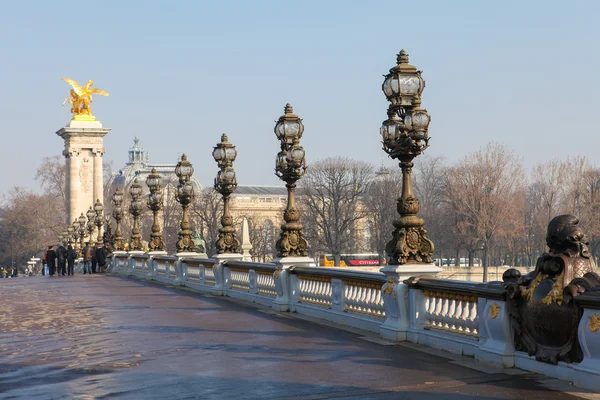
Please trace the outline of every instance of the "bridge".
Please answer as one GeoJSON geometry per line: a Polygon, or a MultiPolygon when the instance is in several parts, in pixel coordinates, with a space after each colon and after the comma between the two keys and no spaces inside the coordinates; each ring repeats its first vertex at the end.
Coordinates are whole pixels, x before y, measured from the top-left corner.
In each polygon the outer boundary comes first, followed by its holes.
{"type": "Polygon", "coordinates": [[[30,399],[87,398],[101,399],[128,398],[326,399],[330,398],[383,399],[392,398],[423,399],[441,395],[445,399],[474,398],[516,398],[539,399],[600,398],[587,390],[572,386],[568,380],[584,387],[594,372],[583,363],[576,366],[543,364],[545,375],[534,373],[536,361],[511,349],[493,323],[505,321],[504,303],[489,286],[425,278],[406,283],[406,297],[395,288],[387,289],[384,275],[308,267],[279,271],[272,264],[135,254],[118,254],[112,259],[111,274],[73,277],[35,277],[0,280],[2,307],[0,315],[0,397],[30,399]],[[407,305],[408,315],[394,314],[394,309],[385,303],[390,299],[407,305]],[[384,339],[392,331],[408,341],[384,339]],[[579,382],[567,371],[577,369],[579,382]],[[511,362],[527,369],[506,368],[511,362]],[[562,373],[562,381],[548,377],[562,373]],[[444,312],[430,313],[441,306],[444,312]],[[404,317],[409,319],[408,325],[401,324],[404,317]]]}

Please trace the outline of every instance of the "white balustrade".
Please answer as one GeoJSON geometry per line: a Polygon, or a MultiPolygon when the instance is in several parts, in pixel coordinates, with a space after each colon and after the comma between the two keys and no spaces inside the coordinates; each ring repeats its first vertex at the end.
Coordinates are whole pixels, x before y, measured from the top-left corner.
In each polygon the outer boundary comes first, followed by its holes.
{"type": "Polygon", "coordinates": [[[381,290],[382,288],[382,283],[368,282],[353,280],[344,280],[344,300],[343,309],[346,311],[359,313],[379,318],[385,318],[384,304],[381,290]]]}
{"type": "Polygon", "coordinates": [[[299,283],[298,292],[298,301],[302,303],[309,303],[327,307],[331,307],[332,303],[332,278],[328,277],[304,275],[297,275],[299,283]]]}
{"type": "Polygon", "coordinates": [[[228,282],[228,289],[233,290],[240,290],[248,292],[250,291],[250,277],[249,270],[245,269],[237,268],[228,268],[229,273],[228,282]]]}
{"type": "Polygon", "coordinates": [[[256,290],[259,295],[264,295],[274,297],[276,297],[277,293],[275,287],[275,281],[273,277],[273,272],[261,271],[257,271],[256,276],[256,290]]]}
{"type": "Polygon", "coordinates": [[[477,313],[478,298],[476,296],[462,295],[450,293],[425,290],[425,312],[426,328],[439,330],[448,332],[477,337],[479,320],[477,313]]]}

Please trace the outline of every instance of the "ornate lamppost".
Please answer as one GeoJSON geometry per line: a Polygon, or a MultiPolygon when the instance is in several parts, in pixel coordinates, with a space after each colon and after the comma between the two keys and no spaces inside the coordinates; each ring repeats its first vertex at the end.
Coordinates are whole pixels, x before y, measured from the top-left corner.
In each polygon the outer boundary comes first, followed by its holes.
{"type": "Polygon", "coordinates": [[[162,180],[161,176],[157,173],[154,167],[146,179],[146,183],[150,192],[148,196],[147,203],[148,208],[153,211],[153,221],[151,237],[149,248],[150,251],[164,251],[165,247],[160,225],[158,221],[158,214],[162,207],[163,203],[163,189],[161,184],[162,180]]]}
{"type": "Polygon", "coordinates": [[[191,224],[188,217],[187,210],[189,205],[193,201],[194,195],[193,187],[190,180],[194,170],[191,163],[187,160],[187,156],[183,154],[175,169],[175,172],[179,179],[179,184],[177,188],[176,197],[177,201],[181,204],[183,212],[180,226],[179,237],[176,245],[178,253],[185,252],[194,252],[195,248],[192,238],[191,224]]]}
{"type": "Polygon", "coordinates": [[[414,158],[422,153],[429,145],[428,128],[430,121],[430,117],[426,110],[421,108],[421,95],[425,86],[425,82],[416,67],[408,64],[408,54],[403,50],[397,55],[397,64],[385,77],[382,87],[383,92],[390,103],[387,114],[389,118],[384,121],[380,130],[383,141],[383,149],[391,158],[399,160],[399,164],[403,174],[403,185],[402,194],[397,203],[397,209],[400,215],[400,219],[393,222],[395,228],[392,239],[385,248],[388,255],[388,265],[398,265],[410,263],[431,263],[434,246],[423,227],[425,221],[418,217],[419,203],[412,190],[411,172],[414,158]]]}
{"type": "Polygon", "coordinates": [[[131,197],[131,201],[129,211],[133,218],[133,223],[132,232],[129,249],[131,251],[144,251],[143,246],[141,240],[141,231],[139,227],[139,217],[142,211],[142,204],[140,199],[142,191],[142,186],[138,182],[137,177],[133,183],[130,187],[129,192],[131,197]]]}
{"type": "Polygon", "coordinates": [[[80,249],[82,257],[83,256],[83,252],[85,245],[84,241],[86,229],[86,218],[82,212],[81,214],[78,218],[79,226],[80,249]]]}
{"type": "Polygon", "coordinates": [[[73,226],[69,225],[67,228],[67,233],[68,243],[66,244],[73,246],[74,241],[73,234],[74,230],[73,226]]]}
{"type": "Polygon", "coordinates": [[[237,237],[229,207],[230,197],[237,187],[236,175],[232,165],[237,155],[237,152],[234,145],[228,142],[227,134],[223,134],[221,138],[221,142],[214,147],[213,156],[220,169],[214,181],[214,187],[216,191],[222,194],[224,206],[223,215],[221,219],[222,228],[219,231],[219,236],[216,242],[217,254],[241,254],[240,242],[237,237]]]}
{"type": "Polygon", "coordinates": [[[74,249],[77,256],[79,256],[80,251],[79,240],[79,234],[80,230],[79,225],[79,221],[76,217],[72,224],[73,234],[74,249]]]}
{"type": "Polygon", "coordinates": [[[91,246],[95,246],[94,238],[93,235],[95,227],[95,218],[96,214],[91,205],[86,213],[87,219],[87,227],[89,239],[89,245],[91,246]]]}
{"type": "Polygon", "coordinates": [[[113,194],[112,201],[115,206],[113,210],[113,216],[116,221],[116,225],[114,245],[116,251],[123,251],[124,249],[123,237],[120,222],[123,217],[123,209],[122,205],[124,197],[123,191],[119,186],[113,194]]]}
{"type": "Polygon", "coordinates": [[[96,214],[95,217],[95,226],[96,224],[98,230],[97,239],[97,243],[99,243],[103,242],[102,234],[103,218],[103,206],[99,199],[98,198],[96,202],[94,205],[94,210],[96,214]]]}
{"type": "Polygon", "coordinates": [[[303,236],[303,227],[299,222],[299,213],[295,203],[295,193],[296,181],[304,175],[306,168],[305,152],[299,141],[303,133],[304,127],[301,119],[293,113],[293,108],[289,103],[285,107],[285,113],[279,118],[274,129],[275,133],[281,144],[281,151],[277,154],[275,173],[281,180],[285,181],[288,192],[287,206],[284,215],[285,224],[281,226],[282,230],[279,239],[276,244],[279,258],[288,257],[307,257],[308,243],[303,236]]]}

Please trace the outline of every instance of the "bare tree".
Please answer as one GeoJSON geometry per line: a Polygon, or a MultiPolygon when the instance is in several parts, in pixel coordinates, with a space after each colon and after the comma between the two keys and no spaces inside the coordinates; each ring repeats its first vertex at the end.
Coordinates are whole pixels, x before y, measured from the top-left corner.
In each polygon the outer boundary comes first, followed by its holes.
{"type": "Polygon", "coordinates": [[[459,223],[464,224],[470,239],[478,239],[482,246],[483,253],[484,281],[487,281],[488,257],[489,247],[497,232],[509,219],[513,211],[515,200],[520,196],[524,196],[524,188],[525,178],[520,160],[505,146],[495,143],[490,143],[485,148],[465,157],[457,166],[449,170],[446,191],[449,200],[460,219],[459,223]]]}
{"type": "Polygon", "coordinates": [[[57,211],[62,205],[64,209],[64,202],[55,196],[46,194],[35,194],[23,188],[15,187],[3,198],[3,214],[0,220],[0,261],[7,265],[14,265],[22,269],[26,260],[33,255],[41,255],[46,246],[57,242],[57,235],[64,231],[64,215],[57,211]]]}
{"type": "Polygon", "coordinates": [[[454,216],[448,214],[449,208],[446,199],[445,190],[447,179],[447,171],[448,169],[444,156],[431,156],[425,155],[415,163],[413,181],[415,193],[419,201],[420,205],[419,217],[423,218],[425,222],[425,227],[428,232],[428,236],[435,243],[435,252],[440,258],[443,251],[455,248],[455,242],[453,233],[451,228],[453,224],[452,220],[454,216]]]}
{"type": "Polygon", "coordinates": [[[37,170],[35,178],[41,183],[41,186],[45,193],[60,198],[64,203],[66,200],[66,168],[64,158],[60,156],[54,156],[52,157],[47,157],[43,158],[42,163],[37,170]]]}
{"type": "Polygon", "coordinates": [[[216,254],[216,242],[218,238],[220,225],[220,221],[223,211],[223,207],[222,196],[212,187],[208,187],[203,189],[201,193],[197,194],[191,208],[192,219],[196,220],[196,224],[204,239],[206,244],[206,253],[210,256],[216,254]]]}
{"type": "Polygon", "coordinates": [[[367,213],[367,218],[372,224],[373,230],[370,243],[379,255],[379,264],[382,265],[385,258],[385,250],[387,242],[392,239],[392,233],[394,229],[392,222],[399,217],[396,206],[397,200],[401,194],[402,176],[399,169],[384,168],[383,166],[375,172],[376,177],[372,183],[370,184],[364,197],[364,206],[367,213]]]}
{"type": "Polygon", "coordinates": [[[355,223],[366,216],[366,209],[361,204],[373,175],[373,166],[364,162],[339,157],[323,159],[312,164],[304,177],[300,182],[299,189],[300,197],[299,202],[305,212],[302,218],[309,225],[313,225],[317,230],[317,236],[310,239],[319,246],[327,249],[334,255],[335,265],[339,266],[341,253],[352,249],[354,243],[355,223]]]}

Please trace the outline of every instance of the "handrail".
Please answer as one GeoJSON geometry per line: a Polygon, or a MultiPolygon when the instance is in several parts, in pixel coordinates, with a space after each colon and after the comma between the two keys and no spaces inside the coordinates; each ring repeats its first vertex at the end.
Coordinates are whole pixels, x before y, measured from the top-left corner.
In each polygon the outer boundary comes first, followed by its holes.
{"type": "Polygon", "coordinates": [[[276,268],[276,265],[271,263],[260,263],[256,262],[238,261],[227,261],[226,266],[230,268],[252,269],[256,271],[263,271],[274,272],[276,268]]]}
{"type": "Polygon", "coordinates": [[[188,264],[207,265],[211,266],[218,263],[220,261],[216,260],[218,259],[210,258],[185,257],[181,260],[184,264],[188,264]]]}
{"type": "Polygon", "coordinates": [[[578,296],[574,297],[575,302],[583,308],[600,310],[600,291],[593,292],[587,292],[578,296]]]}
{"type": "Polygon", "coordinates": [[[505,289],[499,282],[477,283],[462,281],[456,281],[444,279],[440,279],[425,275],[421,275],[404,280],[404,284],[412,288],[460,295],[467,295],[496,300],[505,300],[505,289]]]}
{"type": "Polygon", "coordinates": [[[129,258],[130,257],[134,259],[147,259],[151,257],[146,253],[143,254],[129,254],[129,258]]]}
{"type": "Polygon", "coordinates": [[[385,275],[381,273],[371,272],[346,271],[330,268],[325,268],[321,267],[317,268],[313,267],[292,267],[289,269],[292,274],[301,275],[323,276],[332,278],[352,280],[376,283],[383,285],[386,281],[385,275]]]}
{"type": "Polygon", "coordinates": [[[162,255],[158,255],[153,257],[153,259],[157,261],[176,261],[178,257],[174,256],[162,255]]]}

